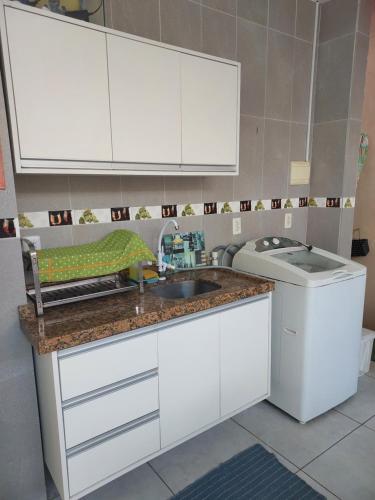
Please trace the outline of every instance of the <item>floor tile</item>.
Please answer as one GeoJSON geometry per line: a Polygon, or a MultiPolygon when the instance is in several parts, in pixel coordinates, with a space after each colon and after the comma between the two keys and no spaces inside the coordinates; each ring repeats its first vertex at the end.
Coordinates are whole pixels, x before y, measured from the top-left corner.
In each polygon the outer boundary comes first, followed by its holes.
{"type": "Polygon", "coordinates": [[[272,448],[264,443],[260,441],[259,441],[262,446],[268,451],[274,455],[282,465],[283,465],[289,470],[293,473],[295,473],[299,470],[297,466],[296,466],[288,460],[278,453],[272,448]]]}
{"type": "Polygon", "coordinates": [[[362,426],[323,454],[315,460],[304,469],[306,473],[340,498],[344,500],[373,500],[375,497],[375,477],[374,473],[375,453],[375,433],[364,426],[362,426]]]}
{"type": "Polygon", "coordinates": [[[375,378],[365,376],[359,377],[358,386],[358,393],[336,408],[339,412],[361,423],[363,423],[371,417],[375,415],[375,378]]]}
{"type": "Polygon", "coordinates": [[[367,427],[375,431],[375,417],[372,418],[364,424],[367,426],[367,427]]]}
{"type": "Polygon", "coordinates": [[[327,500],[336,500],[339,498],[327,490],[313,479],[302,471],[298,471],[297,476],[299,477],[303,480],[309,485],[316,491],[321,494],[325,496],[327,500]]]}
{"type": "Polygon", "coordinates": [[[235,417],[235,421],[241,424],[253,434],[276,450],[294,464],[300,468],[305,465],[353,430],[359,424],[335,411],[331,411],[303,425],[267,402],[262,402],[235,417]]]}
{"type": "Polygon", "coordinates": [[[244,429],[231,420],[227,420],[198,436],[182,444],[157,458],[151,461],[151,465],[174,492],[181,490],[212,469],[238,453],[257,443],[257,440],[253,437],[244,429]]]}
{"type": "Polygon", "coordinates": [[[84,500],[141,500],[165,500],[171,497],[170,491],[148,464],[145,464],[113,481],[84,497],[84,500]]]}

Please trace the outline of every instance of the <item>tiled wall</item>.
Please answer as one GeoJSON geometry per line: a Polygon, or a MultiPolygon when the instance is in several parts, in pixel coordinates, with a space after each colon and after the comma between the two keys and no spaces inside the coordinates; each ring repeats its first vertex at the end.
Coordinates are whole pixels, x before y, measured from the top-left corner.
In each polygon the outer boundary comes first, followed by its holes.
{"type": "MultiPolygon", "coordinates": [[[[195,203],[221,201],[298,197],[308,195],[308,187],[292,187],[288,185],[290,160],[303,160],[305,155],[315,3],[309,0],[135,0],[106,0],[105,24],[112,28],[215,55],[238,60],[242,63],[240,164],[240,176],[236,178],[226,177],[120,177],[60,176],[16,176],[18,212],[108,207],[195,203]]],[[[291,230],[283,230],[285,209],[262,212],[241,213],[242,235],[232,237],[232,215],[198,216],[179,220],[183,229],[204,229],[208,248],[232,241],[241,241],[267,234],[285,235],[305,240],[308,208],[293,209],[293,225],[291,230]]],[[[44,246],[68,245],[93,240],[113,229],[111,224],[88,225],[24,230],[23,234],[40,233],[44,246]]],[[[154,249],[162,220],[141,221],[133,221],[116,223],[137,230],[154,249]]]]}
{"type": "MultiPolygon", "coordinates": [[[[373,0],[331,0],[321,6],[319,41],[318,51],[312,157],[312,173],[310,191],[310,196],[355,196],[356,188],[356,167],[361,126],[364,86],[369,40],[369,29],[373,0]]],[[[309,242],[350,258],[354,209],[326,209],[309,210],[307,238],[309,242]]]]}
{"type": "MultiPolygon", "coordinates": [[[[375,202],[374,191],[375,193],[375,151],[374,147],[375,141],[375,37],[375,3],[374,1],[372,19],[372,26],[366,78],[363,117],[363,127],[369,138],[369,153],[367,162],[362,173],[358,184],[357,199],[357,203],[355,211],[355,227],[360,229],[360,234],[361,238],[366,238],[369,240],[370,252],[366,257],[360,257],[355,260],[367,267],[367,276],[364,317],[364,326],[375,331],[375,228],[374,224],[375,202]]],[[[375,354],[375,351],[373,351],[373,358],[375,354]]]]}
{"type": "MultiPolygon", "coordinates": [[[[31,346],[21,331],[19,325],[17,306],[26,302],[22,261],[19,240],[15,238],[0,238],[0,439],[0,499],[45,499],[43,464],[35,382],[31,346]]],[[[5,172],[6,190],[0,190],[0,219],[17,216],[11,156],[2,88],[0,84],[0,141],[5,172]]]]}

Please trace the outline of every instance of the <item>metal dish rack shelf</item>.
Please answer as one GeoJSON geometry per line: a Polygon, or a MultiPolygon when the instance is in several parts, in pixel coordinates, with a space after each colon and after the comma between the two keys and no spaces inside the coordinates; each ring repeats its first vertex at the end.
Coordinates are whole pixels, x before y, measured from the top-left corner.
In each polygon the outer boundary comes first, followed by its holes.
{"type": "Polygon", "coordinates": [[[33,279],[33,287],[27,289],[26,293],[29,299],[33,302],[37,316],[42,316],[45,309],[70,303],[93,299],[115,294],[126,292],[138,288],[140,293],[144,293],[143,270],[142,262],[138,262],[139,274],[139,281],[138,283],[125,278],[119,273],[98,277],[42,286],[39,277],[38,259],[36,250],[32,242],[23,237],[22,241],[27,246],[28,250],[26,254],[30,260],[33,279]]]}

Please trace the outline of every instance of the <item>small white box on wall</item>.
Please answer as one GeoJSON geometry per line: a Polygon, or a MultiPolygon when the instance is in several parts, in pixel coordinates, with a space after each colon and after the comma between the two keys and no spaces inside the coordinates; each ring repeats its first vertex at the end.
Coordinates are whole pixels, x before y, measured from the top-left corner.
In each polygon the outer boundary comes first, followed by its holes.
{"type": "Polygon", "coordinates": [[[290,167],[290,185],[304,185],[309,184],[310,180],[310,162],[306,161],[292,161],[290,167]]]}

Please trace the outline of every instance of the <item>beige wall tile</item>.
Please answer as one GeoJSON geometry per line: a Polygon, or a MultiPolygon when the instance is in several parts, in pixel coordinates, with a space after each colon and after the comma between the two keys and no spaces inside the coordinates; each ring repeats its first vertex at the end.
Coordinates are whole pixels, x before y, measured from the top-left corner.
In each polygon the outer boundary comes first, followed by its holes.
{"type": "Polygon", "coordinates": [[[152,39],[160,40],[159,7],[159,0],[106,0],[106,20],[107,26],[117,30],[122,31],[152,39]]]}
{"type": "Polygon", "coordinates": [[[230,59],[234,59],[236,50],[236,18],[218,11],[203,7],[202,12],[202,50],[205,52],[215,56],[230,59]]]}
{"type": "Polygon", "coordinates": [[[161,18],[161,40],[164,42],[190,49],[197,50],[201,50],[201,5],[187,0],[160,0],[161,18]]]}
{"type": "Polygon", "coordinates": [[[97,176],[75,175],[70,177],[71,197],[71,208],[77,209],[94,208],[109,208],[119,206],[121,206],[121,197],[120,178],[116,176],[97,176]]]}

